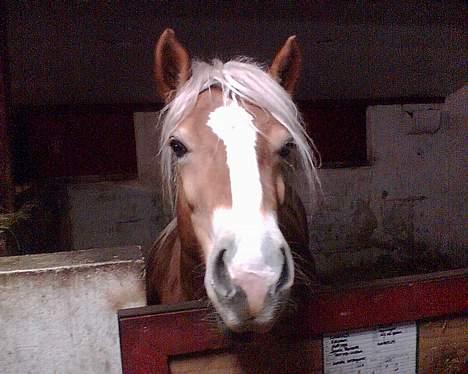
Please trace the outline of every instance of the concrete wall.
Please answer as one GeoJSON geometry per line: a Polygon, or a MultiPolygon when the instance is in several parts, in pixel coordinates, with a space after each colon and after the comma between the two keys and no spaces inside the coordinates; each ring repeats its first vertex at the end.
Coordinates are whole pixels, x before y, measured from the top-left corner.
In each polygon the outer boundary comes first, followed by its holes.
{"type": "Polygon", "coordinates": [[[126,181],[122,182],[103,182],[66,185],[66,190],[68,210],[64,214],[63,219],[69,220],[69,249],[82,249],[115,246],[134,245],[140,245],[145,249],[150,247],[167,220],[162,211],[159,193],[153,185],[153,189],[137,181],[126,181]]]}
{"type": "Polygon", "coordinates": [[[146,301],[144,289],[143,270],[143,262],[139,248],[135,247],[113,249],[103,249],[28,256],[8,257],[0,258],[0,373],[5,374],[22,374],[55,373],[59,374],[98,373],[121,373],[119,334],[116,311],[121,308],[145,305],[146,301]]]}
{"type": "Polygon", "coordinates": [[[467,86],[449,96],[444,104],[394,105],[369,107],[367,113],[368,153],[371,166],[358,168],[320,170],[325,200],[323,207],[310,216],[310,230],[313,237],[311,249],[315,255],[322,272],[333,272],[339,268],[371,262],[383,254],[402,259],[416,258],[424,252],[447,254],[452,262],[460,264],[467,263],[466,246],[467,242],[465,214],[466,178],[464,170],[466,159],[466,146],[465,141],[467,118],[466,96],[467,86]]]}
{"type": "Polygon", "coordinates": [[[195,56],[203,58],[218,56],[228,58],[238,55],[246,55],[268,62],[288,36],[297,34],[304,53],[304,71],[299,94],[301,99],[424,96],[446,96],[465,83],[467,52],[465,44],[464,3],[457,0],[438,2],[431,1],[405,2],[396,0],[381,2],[368,1],[350,2],[335,1],[315,2],[271,2],[266,6],[257,2],[244,1],[232,3],[180,1],[173,2],[33,2],[9,0],[5,2],[8,13],[8,44],[10,59],[12,104],[51,104],[152,102],[156,100],[152,74],[154,43],[165,27],[172,27],[195,56]]]}

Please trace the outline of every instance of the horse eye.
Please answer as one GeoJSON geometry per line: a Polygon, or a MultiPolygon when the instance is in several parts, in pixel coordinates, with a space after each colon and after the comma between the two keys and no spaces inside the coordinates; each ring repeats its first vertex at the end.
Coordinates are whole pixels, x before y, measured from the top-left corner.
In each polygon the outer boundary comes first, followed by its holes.
{"type": "Polygon", "coordinates": [[[173,138],[172,140],[171,138],[169,145],[172,149],[177,158],[180,158],[184,156],[188,151],[184,144],[178,140],[173,138]]]}
{"type": "Polygon", "coordinates": [[[285,158],[290,154],[291,150],[295,147],[295,143],[291,142],[287,142],[287,143],[283,145],[283,146],[279,151],[278,153],[280,157],[285,158]]]}

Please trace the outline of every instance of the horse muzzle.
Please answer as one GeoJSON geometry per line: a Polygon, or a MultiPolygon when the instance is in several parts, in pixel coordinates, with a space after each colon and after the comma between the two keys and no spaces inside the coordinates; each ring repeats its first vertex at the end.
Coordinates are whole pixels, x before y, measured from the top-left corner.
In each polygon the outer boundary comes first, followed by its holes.
{"type": "Polygon", "coordinates": [[[243,332],[247,331],[264,332],[269,331],[285,307],[293,283],[294,275],[294,266],[290,250],[286,243],[281,243],[273,248],[267,248],[263,251],[266,255],[254,257],[236,256],[236,246],[217,246],[208,263],[205,278],[205,285],[207,293],[226,326],[234,332],[243,332]]]}

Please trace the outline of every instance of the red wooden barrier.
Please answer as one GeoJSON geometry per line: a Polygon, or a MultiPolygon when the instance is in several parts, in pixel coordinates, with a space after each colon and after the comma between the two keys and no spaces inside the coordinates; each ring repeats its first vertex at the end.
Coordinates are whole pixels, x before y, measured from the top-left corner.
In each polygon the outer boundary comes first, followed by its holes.
{"type": "MultiPolygon", "coordinates": [[[[294,321],[278,328],[273,334],[295,338],[302,338],[318,336],[325,333],[383,325],[466,313],[468,309],[468,268],[451,271],[396,278],[352,285],[338,289],[325,288],[299,309],[294,321]]],[[[223,336],[206,321],[207,311],[199,301],[176,306],[153,306],[119,311],[119,319],[123,373],[132,374],[169,373],[169,357],[189,353],[200,352],[229,347],[232,341],[223,336]]]]}

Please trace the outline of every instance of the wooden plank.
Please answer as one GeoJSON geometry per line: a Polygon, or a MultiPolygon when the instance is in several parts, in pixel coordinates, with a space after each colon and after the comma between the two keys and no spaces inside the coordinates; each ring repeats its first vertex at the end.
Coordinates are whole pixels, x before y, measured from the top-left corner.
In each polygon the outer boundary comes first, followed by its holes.
{"type": "Polygon", "coordinates": [[[11,153],[9,121],[9,90],[8,63],[6,41],[6,28],[5,24],[6,16],[5,6],[3,2],[0,2],[0,213],[10,213],[14,211],[14,185],[12,173],[12,160],[11,153]]]}
{"type": "MultiPolygon", "coordinates": [[[[328,288],[311,297],[309,301],[300,307],[295,318],[279,326],[270,334],[254,338],[256,343],[263,340],[264,346],[272,346],[274,341],[280,345],[286,342],[299,342],[319,336],[324,333],[371,327],[388,324],[459,314],[468,311],[466,298],[459,295],[467,295],[467,269],[450,271],[411,277],[404,277],[379,282],[356,285],[333,290],[328,288]]],[[[164,306],[138,308],[119,312],[123,372],[127,374],[168,373],[170,357],[180,355],[236,347],[234,342],[227,337],[221,335],[210,317],[210,311],[202,307],[200,303],[191,303],[186,305],[189,309],[185,310],[175,306],[170,307],[164,306]]]]}
{"type": "Polygon", "coordinates": [[[119,323],[120,329],[123,373],[131,374],[169,373],[168,357],[176,355],[223,348],[227,347],[227,343],[224,337],[220,335],[215,326],[211,325],[207,320],[208,313],[206,309],[193,309],[154,315],[142,315],[135,317],[121,317],[119,323]]]}
{"type": "Polygon", "coordinates": [[[237,356],[233,353],[227,352],[213,352],[215,353],[201,354],[194,356],[180,356],[172,359],[169,365],[171,374],[197,374],[201,373],[208,374],[228,373],[233,374],[243,374],[242,369],[239,364],[237,356]]]}
{"type": "Polygon", "coordinates": [[[318,374],[323,372],[321,339],[307,339],[295,341],[288,340],[276,341],[270,338],[268,342],[263,341],[245,344],[237,347],[231,347],[229,352],[202,353],[197,355],[179,356],[171,359],[169,364],[171,374],[216,374],[220,373],[241,374],[249,373],[262,374],[318,374]]]}
{"type": "Polygon", "coordinates": [[[436,320],[438,321],[424,321],[419,324],[418,372],[422,374],[441,373],[439,374],[460,373],[468,373],[468,319],[465,315],[464,317],[436,320]]]}
{"type": "Polygon", "coordinates": [[[37,179],[89,176],[124,175],[133,175],[137,174],[136,161],[136,148],[133,121],[133,113],[120,110],[109,112],[105,110],[93,112],[70,111],[60,112],[32,110],[15,114],[15,120],[18,136],[16,151],[18,155],[17,166],[22,182],[37,179]]]}
{"type": "Polygon", "coordinates": [[[467,269],[443,272],[412,277],[399,277],[392,282],[386,281],[370,283],[365,288],[362,283],[356,288],[351,288],[331,291],[321,292],[317,298],[311,298],[302,313],[305,317],[303,323],[308,334],[321,334],[352,329],[367,328],[379,325],[397,323],[460,313],[468,311],[468,299],[459,296],[468,294],[467,269]]]}

